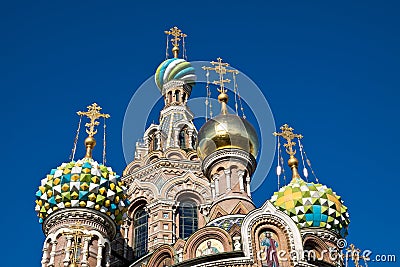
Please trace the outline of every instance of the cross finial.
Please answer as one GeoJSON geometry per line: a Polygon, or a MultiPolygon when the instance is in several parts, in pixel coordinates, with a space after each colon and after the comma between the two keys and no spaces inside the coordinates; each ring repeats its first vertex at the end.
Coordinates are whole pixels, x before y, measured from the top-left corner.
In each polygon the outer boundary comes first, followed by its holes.
{"type": "Polygon", "coordinates": [[[183,33],[182,32],[179,28],[175,26],[168,31],[163,31],[168,35],[172,35],[173,37],[171,40],[173,47],[172,51],[174,55],[174,58],[178,58],[179,50],[179,41],[181,40],[180,37],[183,38],[187,37],[187,35],[183,33]]]}
{"type": "Polygon", "coordinates": [[[291,140],[295,139],[296,138],[301,139],[304,137],[300,134],[297,134],[293,133],[293,128],[288,126],[288,124],[285,124],[279,128],[283,131],[279,133],[275,132],[274,131],[273,135],[283,137],[288,142],[283,146],[286,148],[286,152],[291,156],[293,156],[296,154],[296,150],[293,149],[293,147],[297,144],[291,140]]]}
{"type": "Polygon", "coordinates": [[[240,72],[236,70],[227,69],[228,66],[229,68],[229,64],[225,62],[222,62],[222,58],[218,57],[217,62],[213,61],[210,62],[211,66],[212,65],[216,67],[211,67],[203,66],[202,69],[207,71],[210,70],[215,71],[218,75],[219,73],[219,80],[212,81],[214,85],[219,85],[219,88],[217,89],[220,94],[218,97],[219,102],[221,102],[221,114],[226,114],[228,113],[226,105],[228,101],[228,95],[226,94],[227,90],[224,85],[226,83],[230,83],[231,79],[224,79],[224,75],[228,73],[233,73],[237,75],[240,72]]]}
{"type": "Polygon", "coordinates": [[[218,92],[222,93],[226,93],[227,91],[224,86],[224,83],[230,83],[231,79],[224,79],[224,75],[227,73],[231,73],[238,74],[239,72],[240,71],[227,69],[230,65],[228,63],[222,62],[222,58],[218,57],[217,62],[213,61],[209,62],[216,67],[210,67],[202,66],[203,70],[212,70],[219,74],[219,80],[213,81],[213,84],[221,86],[218,90],[218,92]]]}
{"type": "Polygon", "coordinates": [[[89,118],[91,122],[86,123],[85,126],[87,127],[86,131],[89,136],[89,137],[93,137],[97,132],[97,130],[95,130],[95,126],[99,125],[99,121],[98,123],[97,119],[102,117],[107,118],[111,117],[110,116],[109,114],[104,114],[100,113],[101,107],[96,104],[98,103],[94,103],[86,108],[89,110],[85,112],[79,111],[76,113],[79,115],[83,115],[89,118]]]}
{"type": "Polygon", "coordinates": [[[288,142],[284,144],[285,148],[290,157],[288,161],[288,163],[292,170],[293,174],[293,178],[300,178],[300,176],[297,169],[298,165],[298,160],[293,156],[296,154],[296,150],[292,148],[297,144],[292,140],[296,138],[301,139],[304,137],[300,134],[297,134],[293,133],[293,128],[288,126],[288,124],[284,124],[284,125],[280,127],[280,128],[282,132],[278,133],[279,132],[275,132],[272,134],[276,136],[283,137],[288,142]]]}
{"type": "Polygon", "coordinates": [[[89,110],[85,112],[79,111],[76,113],[79,115],[88,117],[91,121],[85,124],[86,128],[87,127],[86,131],[89,136],[85,139],[86,153],[85,158],[92,158],[92,151],[95,145],[96,145],[96,141],[93,136],[97,133],[97,130],[94,128],[100,124],[97,120],[98,119],[102,117],[104,118],[108,118],[111,116],[108,114],[104,114],[100,113],[101,107],[96,104],[98,103],[94,103],[86,108],[89,110]]]}

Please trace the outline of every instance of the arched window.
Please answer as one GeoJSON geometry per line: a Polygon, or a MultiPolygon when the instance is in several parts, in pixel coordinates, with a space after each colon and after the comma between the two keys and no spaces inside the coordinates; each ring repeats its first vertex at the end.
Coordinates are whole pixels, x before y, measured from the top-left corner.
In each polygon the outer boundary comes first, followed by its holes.
{"type": "Polygon", "coordinates": [[[176,90],[175,93],[175,101],[178,102],[180,101],[179,96],[179,92],[180,94],[179,90],[176,90]]]}
{"type": "Polygon", "coordinates": [[[193,142],[191,144],[193,149],[196,149],[196,137],[193,133],[192,138],[191,142],[193,142]]]}
{"type": "Polygon", "coordinates": [[[180,238],[185,239],[189,237],[190,235],[196,231],[198,227],[198,223],[197,206],[195,202],[190,201],[181,202],[181,203],[179,207],[179,234],[180,238]]]}
{"type": "Polygon", "coordinates": [[[136,258],[140,257],[146,254],[147,253],[148,233],[148,214],[145,210],[144,207],[140,207],[134,214],[134,232],[133,230],[134,236],[134,254],[136,258]]]}
{"type": "Polygon", "coordinates": [[[181,149],[185,149],[187,147],[186,144],[186,140],[187,132],[185,127],[184,129],[182,129],[179,133],[179,145],[181,149]]]}
{"type": "Polygon", "coordinates": [[[172,100],[172,93],[170,90],[168,93],[168,104],[171,104],[172,100]]]}
{"type": "Polygon", "coordinates": [[[148,144],[149,152],[152,151],[154,151],[158,149],[158,138],[157,131],[153,129],[148,135],[148,144]]]}

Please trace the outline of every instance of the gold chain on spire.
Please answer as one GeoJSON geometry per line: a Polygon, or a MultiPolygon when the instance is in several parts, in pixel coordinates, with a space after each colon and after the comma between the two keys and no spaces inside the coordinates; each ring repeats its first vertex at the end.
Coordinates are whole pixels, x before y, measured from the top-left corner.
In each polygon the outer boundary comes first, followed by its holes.
{"type": "Polygon", "coordinates": [[[227,105],[228,99],[228,95],[226,94],[227,90],[224,85],[226,83],[230,83],[231,79],[224,79],[224,75],[228,73],[232,73],[237,75],[240,71],[227,69],[228,66],[229,68],[229,64],[227,63],[222,62],[222,58],[218,57],[217,62],[213,61],[210,62],[211,66],[212,65],[216,67],[211,67],[203,66],[202,69],[207,71],[211,70],[216,72],[219,76],[219,80],[212,81],[214,85],[219,85],[219,88],[217,89],[220,94],[218,97],[218,99],[221,104],[221,114],[226,114],[228,113],[226,103],[227,105]]]}
{"type": "Polygon", "coordinates": [[[173,47],[172,51],[174,56],[174,58],[178,58],[179,52],[179,41],[183,38],[187,37],[187,35],[183,33],[182,32],[179,28],[175,26],[168,31],[163,31],[168,35],[172,35],[173,37],[171,40],[172,45],[173,43],[173,47]]]}
{"type": "Polygon", "coordinates": [[[81,116],[85,116],[90,119],[90,122],[86,123],[85,126],[87,127],[86,131],[89,136],[85,139],[86,153],[85,158],[92,158],[92,151],[95,145],[96,145],[96,141],[93,137],[97,132],[98,131],[94,128],[100,124],[97,120],[98,119],[102,117],[104,118],[108,118],[111,116],[108,114],[104,114],[100,113],[101,107],[96,104],[98,103],[94,103],[86,108],[89,110],[85,112],[79,111],[76,113],[81,116]]]}
{"type": "Polygon", "coordinates": [[[292,132],[294,129],[290,127],[286,124],[285,124],[279,128],[283,131],[279,133],[275,132],[273,134],[274,136],[283,137],[288,142],[283,146],[286,148],[286,152],[288,153],[290,157],[288,161],[288,165],[292,170],[293,174],[293,178],[300,178],[300,176],[298,172],[298,161],[296,157],[294,155],[296,154],[296,150],[292,148],[297,144],[292,140],[296,138],[301,139],[304,137],[300,134],[296,134],[292,132]]]}

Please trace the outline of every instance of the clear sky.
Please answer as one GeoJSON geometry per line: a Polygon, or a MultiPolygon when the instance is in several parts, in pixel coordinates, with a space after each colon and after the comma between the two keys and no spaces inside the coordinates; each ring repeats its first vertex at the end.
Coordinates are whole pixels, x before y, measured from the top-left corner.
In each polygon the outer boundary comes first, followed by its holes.
{"type": "MultiPolygon", "coordinates": [[[[68,160],[72,146],[78,119],[75,112],[96,101],[112,116],[108,123],[108,164],[121,173],[125,165],[121,136],[124,113],[135,90],[154,73],[157,66],[165,58],[165,39],[163,31],[177,25],[189,35],[187,49],[189,60],[212,60],[220,56],[245,73],[261,88],[271,107],[277,126],[287,122],[304,135],[303,143],[321,182],[333,188],[344,200],[349,209],[351,221],[348,239],[362,249],[369,249],[376,253],[396,254],[400,262],[398,220],[399,175],[396,171],[399,163],[399,116],[400,6],[396,1],[230,1],[176,1],[33,1],[2,1],[0,5],[0,65],[2,165],[2,205],[1,226],[3,230],[1,246],[2,266],[40,266],[42,242],[44,238],[34,210],[34,195],[39,182],[51,169],[68,160]]],[[[258,206],[269,198],[276,189],[277,180],[273,170],[263,184],[253,195],[258,206]]],[[[396,266],[397,263],[370,263],[369,266],[396,266]]],[[[81,139],[79,145],[78,156],[83,156],[81,139]]]]}

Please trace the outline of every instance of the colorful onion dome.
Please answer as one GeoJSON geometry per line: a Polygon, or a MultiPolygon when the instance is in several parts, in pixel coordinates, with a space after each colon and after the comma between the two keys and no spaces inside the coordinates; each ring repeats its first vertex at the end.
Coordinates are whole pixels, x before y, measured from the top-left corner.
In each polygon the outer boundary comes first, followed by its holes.
{"type": "Polygon", "coordinates": [[[287,214],[298,224],[299,228],[315,227],[324,228],[335,232],[344,238],[347,234],[348,230],[348,226],[350,222],[347,208],[339,196],[329,188],[324,185],[306,182],[300,178],[294,178],[288,185],[283,187],[277,192],[275,192],[270,201],[279,209],[287,214]]]}
{"type": "Polygon", "coordinates": [[[246,151],[255,157],[256,159],[259,147],[258,136],[253,126],[245,119],[233,114],[221,114],[207,121],[201,128],[198,134],[198,142],[197,151],[200,158],[204,159],[211,154],[219,149],[236,148],[246,151]]]}
{"type": "Polygon", "coordinates": [[[126,196],[126,188],[120,178],[111,168],[98,163],[89,157],[84,159],[63,164],[57,168],[50,171],[46,178],[42,179],[39,189],[36,193],[36,205],[35,210],[38,212],[39,222],[43,223],[44,219],[56,210],[79,207],[93,209],[106,214],[120,226],[130,203],[126,196]]]}
{"type": "Polygon", "coordinates": [[[179,80],[184,81],[189,84],[193,84],[196,79],[195,70],[190,63],[183,59],[176,58],[172,58],[166,60],[160,64],[156,71],[155,76],[155,81],[157,86],[161,91],[164,84],[172,80],[179,80]]]}

